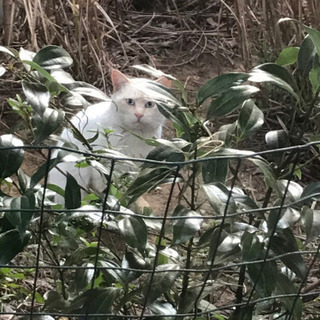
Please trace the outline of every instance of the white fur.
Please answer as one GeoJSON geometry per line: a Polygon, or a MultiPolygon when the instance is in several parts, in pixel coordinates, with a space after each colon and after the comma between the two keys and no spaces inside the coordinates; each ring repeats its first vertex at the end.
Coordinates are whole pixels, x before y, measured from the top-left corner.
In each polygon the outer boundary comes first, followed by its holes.
{"type": "MultiPolygon", "coordinates": [[[[112,129],[115,131],[110,134],[108,139],[111,145],[111,148],[124,154],[130,157],[139,158],[145,158],[152,148],[142,140],[132,134],[131,132],[145,138],[161,138],[162,129],[165,119],[155,104],[150,108],[146,108],[146,103],[152,102],[152,99],[139,90],[134,86],[135,82],[141,82],[141,79],[127,79],[124,75],[120,74],[123,78],[120,84],[113,78],[114,86],[117,91],[113,94],[110,102],[103,102],[89,106],[85,111],[78,112],[71,120],[72,124],[75,125],[86,139],[92,138],[98,130],[99,136],[92,145],[94,150],[101,150],[109,147],[108,142],[104,134],[103,129],[112,129]],[[129,105],[126,99],[131,99],[135,101],[135,105],[129,105]]],[[[104,190],[106,185],[100,173],[95,169],[91,167],[81,168],[75,168],[75,162],[64,162],[58,165],[63,172],[68,172],[74,177],[80,185],[86,189],[91,188],[96,191],[100,192],[104,190]]],[[[57,185],[64,189],[66,183],[66,179],[64,175],[55,168],[50,172],[49,179],[49,183],[57,185]]],[[[77,145],[79,149],[88,152],[89,150],[84,147],[81,142],[75,139],[69,128],[63,130],[61,137],[77,145]]],[[[62,141],[57,144],[62,146],[62,141]]]]}

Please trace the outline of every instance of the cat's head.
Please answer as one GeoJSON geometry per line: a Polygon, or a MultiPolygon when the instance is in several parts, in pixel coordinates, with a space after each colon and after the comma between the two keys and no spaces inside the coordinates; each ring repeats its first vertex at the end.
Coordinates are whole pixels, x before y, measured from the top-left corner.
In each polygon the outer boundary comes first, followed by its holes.
{"type": "MultiPolygon", "coordinates": [[[[123,127],[135,132],[148,131],[154,130],[160,127],[164,124],[165,118],[159,111],[155,101],[148,95],[137,88],[137,84],[142,84],[145,79],[135,78],[129,78],[118,70],[112,70],[111,77],[114,91],[112,97],[113,102],[116,104],[118,117],[122,122],[123,127]]],[[[161,77],[155,81],[167,87],[171,87],[171,80],[164,77],[161,77]]]]}

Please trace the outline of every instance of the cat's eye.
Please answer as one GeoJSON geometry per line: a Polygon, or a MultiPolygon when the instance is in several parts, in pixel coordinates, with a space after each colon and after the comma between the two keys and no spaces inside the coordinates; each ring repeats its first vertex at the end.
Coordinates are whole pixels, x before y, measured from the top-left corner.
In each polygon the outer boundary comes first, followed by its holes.
{"type": "Polygon", "coordinates": [[[133,99],[129,98],[127,99],[126,100],[127,104],[131,106],[134,106],[135,105],[135,101],[133,99]]]}
{"type": "Polygon", "coordinates": [[[146,108],[152,108],[154,106],[154,102],[150,101],[148,101],[145,105],[146,108]]]}

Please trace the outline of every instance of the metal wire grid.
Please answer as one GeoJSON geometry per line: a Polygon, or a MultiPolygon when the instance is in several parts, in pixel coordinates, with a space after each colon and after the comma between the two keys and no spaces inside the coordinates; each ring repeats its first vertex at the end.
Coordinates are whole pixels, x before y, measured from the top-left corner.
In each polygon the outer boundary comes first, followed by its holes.
{"type": "MultiPolygon", "coordinates": [[[[203,280],[201,288],[195,302],[194,312],[169,315],[157,315],[157,317],[167,317],[194,319],[201,316],[209,319],[212,312],[229,312],[240,306],[252,306],[260,302],[280,299],[286,297],[295,297],[295,302],[300,298],[320,296],[320,288],[311,292],[302,293],[310,275],[310,271],[319,257],[320,243],[314,250],[294,251],[279,255],[274,254],[270,257],[270,241],[263,259],[242,262],[234,261],[225,265],[215,264],[218,249],[218,245],[214,250],[211,260],[207,262],[208,268],[191,268],[182,265],[179,271],[180,275],[200,275],[203,280]],[[238,274],[240,269],[251,264],[262,264],[257,281],[240,301],[232,299],[225,304],[220,303],[221,305],[213,310],[199,311],[196,307],[213,273],[232,270],[234,274],[238,274]],[[258,280],[261,275],[266,262],[276,261],[285,256],[294,255],[298,253],[303,256],[313,257],[309,260],[306,277],[298,283],[297,294],[273,295],[269,297],[259,298],[254,297],[258,280]]],[[[230,190],[223,215],[195,215],[193,219],[213,220],[220,221],[220,225],[218,238],[220,238],[226,218],[241,216],[278,209],[278,219],[286,208],[308,199],[314,198],[320,195],[316,193],[295,202],[288,203],[287,198],[288,188],[300,156],[305,151],[317,143],[311,143],[305,145],[268,151],[240,156],[226,156],[196,160],[180,163],[166,163],[166,165],[171,166],[174,177],[166,202],[165,210],[157,216],[148,216],[137,214],[135,215],[144,219],[160,221],[162,226],[158,235],[159,239],[156,248],[156,252],[154,260],[156,262],[161,249],[161,241],[165,236],[165,227],[167,223],[179,219],[187,219],[182,216],[176,217],[170,216],[170,206],[173,196],[173,192],[179,172],[184,165],[207,161],[214,159],[231,159],[237,162],[236,169],[230,179],[230,190]],[[285,152],[295,152],[297,156],[294,164],[291,169],[291,173],[283,196],[280,205],[259,208],[230,214],[228,210],[233,189],[235,186],[242,161],[251,158],[285,152]]],[[[147,299],[144,300],[138,313],[134,315],[119,313],[98,314],[82,313],[67,313],[42,311],[36,303],[36,296],[40,272],[56,270],[60,272],[93,269],[93,275],[90,288],[94,288],[94,281],[99,272],[104,269],[124,271],[137,271],[150,275],[149,285],[145,296],[148,296],[154,277],[157,273],[166,272],[171,270],[156,270],[156,263],[149,269],[143,269],[116,267],[99,267],[99,250],[102,245],[102,232],[106,215],[117,214],[118,217],[128,215],[127,212],[112,211],[107,208],[107,201],[112,179],[110,179],[105,191],[105,197],[101,208],[91,212],[101,213],[101,219],[96,238],[97,246],[95,258],[91,266],[59,265],[48,265],[42,262],[43,255],[42,251],[46,244],[43,240],[47,231],[44,227],[45,220],[44,213],[52,213],[56,211],[45,206],[45,202],[48,172],[50,168],[50,160],[46,161],[46,174],[43,186],[44,190],[40,207],[32,211],[39,216],[38,230],[34,236],[36,243],[36,250],[35,263],[31,265],[20,265],[16,264],[0,265],[0,268],[8,268],[24,270],[34,270],[34,279],[29,313],[17,311],[12,312],[0,311],[0,316],[23,316],[29,319],[35,319],[39,316],[70,317],[85,319],[105,318],[122,319],[138,319],[151,318],[155,316],[147,311],[147,299]]],[[[127,158],[110,159],[110,177],[112,177],[116,162],[127,158]]],[[[130,159],[133,161],[164,164],[160,162],[149,160],[140,160],[130,159]]],[[[58,147],[47,147],[49,160],[51,157],[52,151],[58,147]]],[[[9,208],[1,207],[1,213],[14,212],[9,208]]],[[[276,234],[276,225],[270,234],[270,239],[276,234]]],[[[74,212],[79,210],[60,210],[60,212],[74,212]]],[[[41,147],[20,147],[26,149],[37,149],[41,147]]],[[[287,318],[291,320],[294,307],[287,318]]],[[[67,148],[58,148],[68,151],[75,151],[67,148]]],[[[92,155],[88,153],[83,154],[87,157],[92,155]]],[[[17,149],[13,147],[5,150],[17,149]]],[[[177,272],[174,268],[171,272],[177,272]]]]}

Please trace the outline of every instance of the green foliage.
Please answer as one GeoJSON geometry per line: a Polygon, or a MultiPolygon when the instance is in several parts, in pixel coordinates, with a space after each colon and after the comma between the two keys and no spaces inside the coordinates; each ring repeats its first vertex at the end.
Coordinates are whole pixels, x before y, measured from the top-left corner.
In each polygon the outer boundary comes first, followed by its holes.
{"type": "MultiPolygon", "coordinates": [[[[292,124],[288,133],[289,137],[293,135],[297,138],[297,134],[301,135],[302,134],[309,131],[314,134],[313,129],[316,124],[317,106],[319,102],[319,97],[318,99],[320,84],[320,66],[319,61],[320,35],[319,31],[301,24],[307,33],[307,35],[301,44],[300,48],[294,47],[286,48],[281,52],[276,64],[283,66],[291,66],[290,72],[291,70],[290,79],[286,81],[291,84],[298,96],[299,100],[294,111],[294,115],[291,120],[292,124]],[[299,123],[302,123],[303,127],[299,126],[299,123]]],[[[281,19],[281,22],[288,21],[299,23],[298,21],[291,19],[281,19]]],[[[302,141],[301,136],[298,140],[302,141]]]]}
{"type": "Polygon", "coordinates": [[[217,77],[208,81],[201,87],[197,93],[196,100],[198,106],[202,105],[204,101],[211,97],[218,96],[227,90],[244,82],[248,80],[249,76],[245,73],[227,73],[229,74],[224,74],[217,77]]]}
{"type": "Polygon", "coordinates": [[[46,70],[64,69],[65,68],[70,67],[73,63],[73,61],[69,54],[62,48],[58,46],[54,46],[50,45],[51,46],[47,46],[41,50],[37,53],[35,55],[32,62],[36,63],[41,67],[46,70]]]}
{"type": "Polygon", "coordinates": [[[138,249],[138,250],[143,256],[147,243],[147,236],[148,234],[147,227],[143,219],[139,218],[140,217],[128,216],[130,217],[125,217],[118,222],[119,229],[123,236],[127,244],[132,247],[138,249]]]}
{"type": "Polygon", "coordinates": [[[282,66],[290,65],[294,64],[297,60],[300,49],[299,47],[288,47],[284,49],[283,49],[279,55],[278,59],[276,60],[276,64],[282,66]]]}
{"type": "Polygon", "coordinates": [[[1,179],[9,177],[13,174],[18,171],[23,161],[24,157],[24,151],[21,147],[23,146],[23,142],[19,139],[11,135],[2,135],[0,138],[0,177],[1,179]]]}
{"type": "MultiPolygon", "coordinates": [[[[28,177],[21,168],[24,158],[23,142],[12,135],[1,135],[0,140],[1,214],[0,221],[0,263],[9,264],[35,244],[39,238],[30,235],[43,235],[41,247],[47,264],[59,267],[52,275],[52,283],[43,296],[36,295],[43,312],[60,313],[107,314],[96,318],[103,319],[109,314],[136,315],[146,311],[150,314],[171,319],[180,313],[203,313],[214,319],[225,319],[230,315],[224,310],[216,310],[214,297],[220,286],[220,281],[236,288],[236,298],[238,305],[229,319],[248,319],[268,313],[291,314],[294,319],[300,319],[304,307],[299,295],[309,271],[300,250],[313,241],[319,226],[318,211],[310,201],[317,201],[319,194],[319,182],[310,184],[303,189],[298,183],[291,181],[293,171],[303,173],[304,162],[298,159],[299,152],[271,152],[267,155],[239,149],[241,143],[256,136],[265,121],[262,106],[268,99],[281,96],[279,103],[290,101],[293,117],[288,130],[282,121],[282,129],[270,130],[265,137],[267,148],[279,148],[293,145],[293,138],[300,143],[306,142],[295,121],[298,116],[313,116],[318,100],[318,58],[319,38],[316,30],[305,28],[309,35],[298,48],[284,49],[276,63],[263,64],[246,73],[229,73],[210,80],[197,91],[195,105],[189,104],[188,93],[180,82],[171,76],[182,98],[180,102],[168,89],[150,80],[138,85],[139,89],[156,100],[159,110],[172,121],[178,137],[171,139],[144,139],[154,148],[136,172],[122,172],[109,160],[122,155],[115,152],[109,155],[98,153],[78,154],[75,147],[66,141],[66,150],[60,150],[56,158],[47,161],[28,177]],[[44,184],[42,180],[54,166],[63,161],[75,162],[78,168],[92,166],[106,183],[106,191],[82,190],[74,176],[66,174],[66,188],[44,184]],[[139,208],[140,197],[167,183],[171,189],[167,201],[171,202],[161,214],[153,212],[151,208],[139,208]],[[255,170],[263,176],[256,184],[265,192],[264,198],[241,185],[241,165],[255,170]],[[235,114],[231,123],[226,122],[213,134],[209,131],[208,121],[230,114],[235,114]],[[307,231],[304,243],[296,237],[295,224],[299,224],[307,231]],[[64,199],[64,205],[57,204],[52,196],[58,194],[64,199]],[[208,111],[204,120],[198,112],[205,105],[208,111]],[[295,65],[301,74],[297,76],[289,67],[295,65]],[[116,239],[108,242],[105,234],[116,239]],[[16,194],[12,197],[11,188],[16,188],[16,194]],[[178,195],[174,195],[174,186],[178,187],[178,195]],[[302,74],[310,76],[307,80],[302,79],[302,74]]],[[[7,68],[20,76],[23,98],[9,99],[10,106],[26,121],[33,136],[27,147],[47,149],[51,153],[49,138],[64,126],[70,125],[75,137],[85,145],[89,152],[98,135],[93,132],[92,139],[87,140],[67,120],[61,106],[87,106],[93,97],[99,100],[109,99],[99,90],[88,84],[76,81],[63,69],[71,66],[72,61],[68,53],[56,46],[48,46],[35,53],[0,47],[0,51],[9,55],[12,61],[7,68]]],[[[139,68],[161,77],[160,71],[144,66],[139,68]]],[[[307,145],[314,155],[318,156],[317,143],[307,145]]],[[[105,128],[106,136],[111,132],[105,128]]]]}
{"type": "Polygon", "coordinates": [[[180,217],[181,219],[174,220],[173,227],[173,232],[172,245],[175,245],[188,242],[200,229],[203,221],[194,211],[190,211],[182,206],[178,206],[173,213],[173,217],[180,217]],[[196,219],[195,216],[198,216],[196,219]]]}

